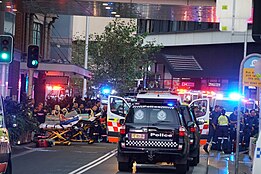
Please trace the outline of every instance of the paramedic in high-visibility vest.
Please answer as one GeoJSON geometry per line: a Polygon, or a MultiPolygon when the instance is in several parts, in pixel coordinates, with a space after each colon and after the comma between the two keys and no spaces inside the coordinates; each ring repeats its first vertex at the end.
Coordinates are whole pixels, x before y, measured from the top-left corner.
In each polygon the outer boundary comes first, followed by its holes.
{"type": "Polygon", "coordinates": [[[212,141],[212,149],[215,150],[216,148],[216,144],[217,142],[215,132],[216,134],[217,119],[220,114],[220,106],[216,105],[214,109],[214,111],[212,111],[209,117],[209,131],[208,135],[207,142],[204,146],[203,148],[206,153],[209,153],[208,148],[209,145],[212,141]]]}
{"type": "Polygon", "coordinates": [[[224,114],[226,113],[225,109],[223,109],[221,111],[221,115],[218,117],[217,122],[217,127],[216,132],[218,141],[217,146],[218,150],[220,151],[224,151],[225,153],[231,150],[231,147],[229,147],[229,138],[228,133],[229,129],[230,121],[227,115],[224,114]]]}

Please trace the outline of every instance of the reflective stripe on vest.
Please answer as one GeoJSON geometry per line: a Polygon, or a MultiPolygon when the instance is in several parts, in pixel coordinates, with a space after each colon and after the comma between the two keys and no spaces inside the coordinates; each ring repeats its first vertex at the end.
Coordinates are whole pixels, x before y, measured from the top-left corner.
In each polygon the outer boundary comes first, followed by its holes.
{"type": "Polygon", "coordinates": [[[229,123],[228,120],[227,116],[223,115],[221,115],[220,117],[219,115],[218,121],[218,125],[223,126],[228,126],[229,123]]]}

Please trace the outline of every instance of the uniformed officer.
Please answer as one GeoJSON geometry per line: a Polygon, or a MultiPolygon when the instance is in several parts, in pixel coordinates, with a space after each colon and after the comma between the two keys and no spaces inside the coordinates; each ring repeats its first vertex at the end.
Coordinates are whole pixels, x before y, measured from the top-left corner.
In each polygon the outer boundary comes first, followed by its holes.
{"type": "Polygon", "coordinates": [[[216,130],[217,123],[217,119],[220,114],[220,106],[216,105],[214,109],[215,110],[211,112],[209,119],[209,133],[208,135],[207,142],[204,146],[203,148],[207,154],[208,152],[209,154],[208,147],[212,140],[212,149],[215,150],[216,148],[216,144],[217,142],[215,134],[216,130]]]}
{"type": "Polygon", "coordinates": [[[256,114],[256,112],[253,108],[250,112],[250,116],[246,117],[245,120],[244,135],[244,139],[246,148],[248,148],[249,147],[250,137],[253,136],[258,133],[258,120],[256,114]]]}
{"type": "Polygon", "coordinates": [[[228,138],[229,124],[230,122],[228,116],[224,114],[226,113],[225,109],[222,109],[221,114],[218,118],[217,121],[218,125],[217,123],[217,131],[216,129],[218,141],[217,146],[219,151],[223,150],[225,152],[227,152],[229,148],[228,144],[228,140],[229,136],[228,138]]]}

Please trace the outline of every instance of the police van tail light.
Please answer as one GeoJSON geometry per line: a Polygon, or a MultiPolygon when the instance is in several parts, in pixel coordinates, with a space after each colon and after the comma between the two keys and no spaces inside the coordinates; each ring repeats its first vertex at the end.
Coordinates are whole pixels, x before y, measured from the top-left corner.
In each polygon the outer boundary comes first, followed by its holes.
{"type": "Polygon", "coordinates": [[[123,135],[127,134],[126,133],[125,126],[122,126],[120,130],[120,134],[123,135]]]}
{"type": "Polygon", "coordinates": [[[186,133],[186,131],[185,127],[181,126],[179,129],[179,135],[180,137],[184,137],[186,133]]]}
{"type": "Polygon", "coordinates": [[[190,132],[194,132],[192,133],[196,132],[196,127],[195,126],[190,128],[190,132]]]}

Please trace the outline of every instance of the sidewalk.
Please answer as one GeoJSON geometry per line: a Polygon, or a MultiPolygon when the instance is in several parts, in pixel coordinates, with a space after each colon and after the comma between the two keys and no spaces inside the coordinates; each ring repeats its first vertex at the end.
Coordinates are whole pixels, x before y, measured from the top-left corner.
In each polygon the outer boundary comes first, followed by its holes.
{"type": "MultiPolygon", "coordinates": [[[[209,155],[209,159],[208,172],[210,174],[225,174],[229,173],[234,174],[235,172],[235,154],[225,154],[221,152],[215,151],[211,151],[209,155]]],[[[239,157],[239,174],[251,174],[252,162],[247,154],[240,154],[239,157]]]]}

